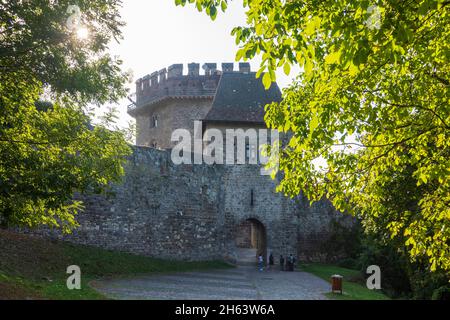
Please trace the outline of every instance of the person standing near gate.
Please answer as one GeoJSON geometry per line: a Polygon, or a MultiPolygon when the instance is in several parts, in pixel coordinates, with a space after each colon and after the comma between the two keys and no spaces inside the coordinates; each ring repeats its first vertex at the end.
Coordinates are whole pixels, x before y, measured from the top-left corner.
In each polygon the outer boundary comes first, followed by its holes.
{"type": "Polygon", "coordinates": [[[264,271],[263,270],[263,266],[264,260],[262,255],[260,254],[258,258],[258,267],[260,272],[264,271]]]}
{"type": "Polygon", "coordinates": [[[269,269],[272,269],[272,267],[274,264],[274,258],[272,253],[270,253],[269,260],[269,269]]]}
{"type": "Polygon", "coordinates": [[[289,263],[288,271],[294,271],[294,264],[295,260],[292,254],[290,254],[288,258],[288,265],[289,263]]]}
{"type": "Polygon", "coordinates": [[[288,257],[286,259],[286,266],[285,270],[288,271],[290,271],[291,267],[291,262],[290,258],[291,258],[289,254],[288,257]]]}
{"type": "Polygon", "coordinates": [[[280,266],[280,270],[283,271],[284,271],[284,267],[285,259],[282,254],[281,256],[280,254],[280,260],[279,258],[280,266]]]}

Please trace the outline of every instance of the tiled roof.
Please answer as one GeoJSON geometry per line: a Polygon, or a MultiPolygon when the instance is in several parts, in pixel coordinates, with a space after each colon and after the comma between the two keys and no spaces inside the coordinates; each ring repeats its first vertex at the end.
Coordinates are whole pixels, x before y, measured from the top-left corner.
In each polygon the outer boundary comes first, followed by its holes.
{"type": "Polygon", "coordinates": [[[264,106],[269,103],[281,101],[281,93],[277,84],[275,83],[266,91],[262,83],[262,76],[257,79],[254,72],[245,73],[237,72],[224,72],[219,82],[216,94],[211,109],[203,120],[206,122],[237,122],[260,123],[264,123],[264,106]]]}

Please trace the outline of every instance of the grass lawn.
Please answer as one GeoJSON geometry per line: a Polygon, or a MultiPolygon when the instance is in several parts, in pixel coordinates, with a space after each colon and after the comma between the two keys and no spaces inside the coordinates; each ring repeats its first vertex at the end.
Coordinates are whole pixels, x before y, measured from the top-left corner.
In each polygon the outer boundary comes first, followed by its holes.
{"type": "MultiPolygon", "coordinates": [[[[343,276],[343,294],[335,293],[326,293],[327,297],[331,299],[346,300],[387,300],[390,298],[378,290],[370,290],[366,287],[365,280],[359,271],[325,264],[306,264],[300,265],[300,270],[311,273],[329,282],[331,275],[338,274],[343,276]]],[[[330,285],[330,292],[331,290],[331,283],[330,285]]]]}
{"type": "Polygon", "coordinates": [[[44,240],[33,236],[20,234],[0,229],[0,299],[105,299],[105,297],[90,287],[88,283],[93,280],[106,277],[114,277],[127,276],[146,273],[186,271],[200,270],[214,268],[228,268],[232,266],[220,261],[200,262],[188,262],[163,260],[125,253],[100,249],[92,247],[69,244],[69,243],[44,240]],[[81,270],[81,290],[68,290],[66,286],[66,279],[70,275],[66,273],[66,268],[70,265],[78,265],[81,270]]]}

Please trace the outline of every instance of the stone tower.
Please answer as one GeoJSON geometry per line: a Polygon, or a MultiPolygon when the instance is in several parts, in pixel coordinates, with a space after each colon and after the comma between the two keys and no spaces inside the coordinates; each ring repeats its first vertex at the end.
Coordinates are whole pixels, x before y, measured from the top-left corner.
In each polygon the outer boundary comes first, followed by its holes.
{"type": "Polygon", "coordinates": [[[215,63],[207,63],[203,65],[204,74],[200,75],[200,63],[189,63],[187,75],[183,75],[183,64],[175,64],[137,80],[136,85],[136,104],[128,109],[128,113],[136,119],[137,133],[136,142],[137,146],[149,146],[161,149],[168,149],[172,147],[171,134],[175,129],[187,129],[193,131],[193,121],[203,119],[210,110],[221,75],[215,63]]]}
{"type": "Polygon", "coordinates": [[[202,67],[204,73],[200,75],[200,63],[189,63],[187,74],[183,74],[183,64],[175,64],[146,76],[136,81],[136,104],[128,107],[128,113],[136,119],[137,130],[136,145],[154,147],[160,149],[170,149],[175,145],[171,140],[171,133],[177,129],[188,129],[193,135],[194,121],[202,121],[205,128],[265,128],[263,117],[263,104],[281,100],[280,90],[275,83],[266,94],[260,84],[260,79],[256,79],[255,73],[251,71],[249,63],[239,63],[239,69],[235,71],[233,63],[222,63],[222,70],[217,70],[217,63],[205,63],[202,67]]]}

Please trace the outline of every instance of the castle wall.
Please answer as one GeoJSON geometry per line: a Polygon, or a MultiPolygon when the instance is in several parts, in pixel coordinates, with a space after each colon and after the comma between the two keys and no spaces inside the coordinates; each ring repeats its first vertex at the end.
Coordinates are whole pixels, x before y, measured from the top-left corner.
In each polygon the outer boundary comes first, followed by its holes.
{"type": "Polygon", "coordinates": [[[346,235],[354,226],[354,219],[350,216],[337,212],[336,210],[328,200],[324,200],[317,202],[310,206],[307,199],[303,197],[299,197],[299,201],[297,201],[298,209],[298,224],[297,255],[300,261],[314,261],[318,262],[325,261],[333,261],[345,257],[344,247],[334,252],[336,244],[332,243],[335,233],[345,233],[341,237],[346,235]],[[337,231],[335,225],[341,226],[337,231]]]}
{"type": "Polygon", "coordinates": [[[218,204],[221,191],[220,168],[212,166],[193,165],[172,165],[168,152],[149,148],[136,148],[126,167],[126,174],[122,184],[114,185],[109,196],[87,196],[82,197],[86,207],[85,211],[77,216],[80,226],[72,235],[62,236],[57,232],[52,235],[72,242],[169,259],[178,259],[199,260],[223,258],[220,235],[223,229],[219,218],[218,204]]]}
{"type": "Polygon", "coordinates": [[[290,253],[297,254],[301,260],[320,260],[325,256],[320,253],[322,241],[329,236],[330,223],[341,217],[327,202],[321,202],[311,208],[306,201],[288,199],[275,191],[276,181],[271,180],[269,176],[261,176],[258,165],[174,165],[170,159],[170,152],[137,146],[126,167],[126,174],[121,184],[113,185],[107,196],[81,196],[86,205],[85,211],[76,216],[81,226],[73,234],[64,236],[58,233],[40,229],[41,233],[73,242],[168,259],[202,260],[223,259],[234,260],[236,256],[236,239],[239,235],[239,226],[248,219],[254,219],[262,223],[267,235],[267,248],[276,258],[281,254],[286,255],[290,253]],[[253,203],[251,200],[253,189],[253,203]]]}

